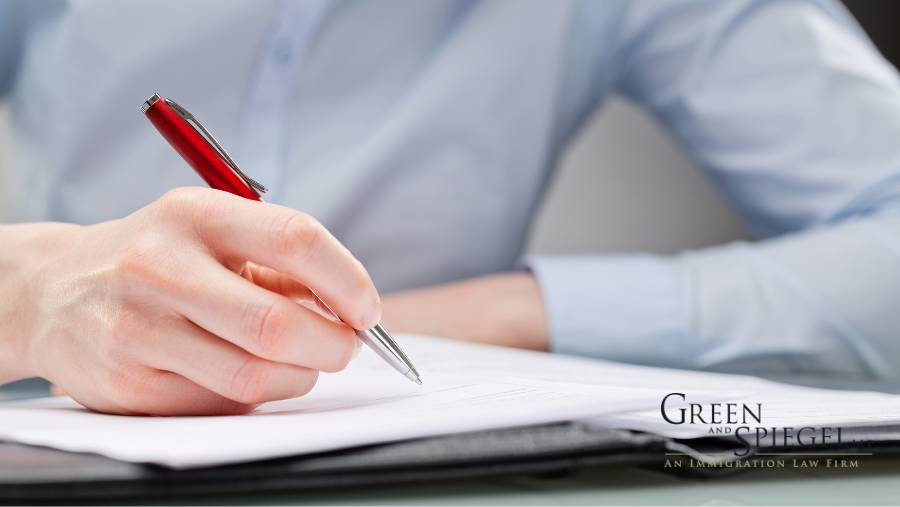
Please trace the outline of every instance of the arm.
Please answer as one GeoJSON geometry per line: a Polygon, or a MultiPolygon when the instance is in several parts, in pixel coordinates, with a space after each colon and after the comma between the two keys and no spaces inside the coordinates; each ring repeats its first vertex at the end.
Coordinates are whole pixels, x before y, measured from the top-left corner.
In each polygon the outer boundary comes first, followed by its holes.
{"type": "MultiPolygon", "coordinates": [[[[900,203],[900,85],[896,71],[882,59],[839,5],[827,2],[698,2],[632,2],[624,12],[617,35],[618,51],[609,66],[616,71],[619,89],[651,110],[697,160],[762,241],[689,252],[673,258],[644,255],[570,257],[535,257],[528,261],[540,284],[548,325],[547,346],[555,351],[637,363],[688,368],[761,369],[801,372],[833,372],[887,378],[900,377],[900,219],[895,215],[900,203]]],[[[401,312],[390,297],[385,299],[386,316],[401,312]]]]}

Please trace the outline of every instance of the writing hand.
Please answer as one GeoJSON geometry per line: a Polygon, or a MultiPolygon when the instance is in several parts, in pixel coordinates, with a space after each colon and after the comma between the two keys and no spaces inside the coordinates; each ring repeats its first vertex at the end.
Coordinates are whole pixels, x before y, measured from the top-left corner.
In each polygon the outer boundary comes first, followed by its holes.
{"type": "Polygon", "coordinates": [[[51,381],[80,403],[97,411],[121,414],[185,415],[246,413],[263,402],[300,396],[313,388],[319,371],[332,372],[344,369],[359,345],[353,329],[369,329],[381,319],[378,293],[362,265],[320,224],[305,214],[273,204],[254,202],[212,189],[180,188],[124,219],[86,227],[54,223],[12,225],[0,228],[0,303],[0,382],[39,375],[51,381]],[[313,290],[346,321],[331,320],[317,305],[313,290]]]}

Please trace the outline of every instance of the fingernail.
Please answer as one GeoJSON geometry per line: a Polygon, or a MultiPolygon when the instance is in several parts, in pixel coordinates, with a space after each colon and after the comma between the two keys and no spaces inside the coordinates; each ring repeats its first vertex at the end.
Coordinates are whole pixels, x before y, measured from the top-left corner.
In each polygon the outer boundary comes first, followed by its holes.
{"type": "Polygon", "coordinates": [[[360,355],[364,342],[360,339],[357,336],[356,341],[356,348],[353,354],[352,355],[351,360],[352,360],[356,358],[360,355]]]}
{"type": "Polygon", "coordinates": [[[362,329],[367,330],[373,327],[378,324],[381,318],[382,310],[380,303],[375,299],[372,304],[371,308],[367,314],[363,318],[361,324],[365,327],[362,329]]]}

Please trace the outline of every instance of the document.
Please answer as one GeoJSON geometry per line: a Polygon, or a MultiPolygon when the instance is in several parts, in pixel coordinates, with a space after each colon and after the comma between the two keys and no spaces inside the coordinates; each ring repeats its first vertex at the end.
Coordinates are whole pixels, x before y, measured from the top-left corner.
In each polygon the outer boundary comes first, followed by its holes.
{"type": "Polygon", "coordinates": [[[318,384],[308,396],[266,404],[248,415],[225,417],[129,417],[98,414],[65,397],[0,403],[0,439],[73,451],[97,453],[125,461],[157,464],[178,469],[218,465],[335,450],[351,447],[464,432],[571,421],[605,427],[641,430],[679,438],[714,436],[725,427],[731,435],[741,423],[749,428],[794,426],[868,426],[900,422],[900,396],[794,387],[752,377],[637,366],[412,335],[397,335],[397,340],[418,367],[425,385],[419,387],[397,373],[366,347],[344,372],[320,375],[318,384]],[[664,406],[670,422],[660,414],[664,406]]]}
{"type": "Polygon", "coordinates": [[[425,385],[411,384],[366,347],[344,372],[322,375],[312,393],[296,399],[268,403],[246,416],[216,417],[130,417],[99,414],[85,409],[67,397],[0,403],[0,439],[73,451],[97,453],[125,461],[151,463],[181,469],[265,459],[453,433],[567,421],[617,412],[641,410],[659,405],[661,390],[597,385],[577,381],[581,378],[602,377],[607,364],[546,354],[450,341],[436,338],[402,335],[396,338],[417,365],[425,385]]]}
{"type": "MultiPolygon", "coordinates": [[[[716,406],[686,397],[684,402],[678,396],[665,405],[668,421],[662,417],[662,407],[625,414],[609,415],[582,421],[590,426],[638,430],[681,439],[734,436],[737,429],[744,426],[743,435],[751,435],[754,444],[758,441],[773,445],[782,442],[790,442],[790,435],[796,435],[802,428],[807,428],[805,433],[818,440],[807,440],[806,444],[821,443],[827,437],[826,444],[837,440],[837,428],[842,428],[844,437],[849,435],[848,429],[872,426],[900,425],[900,396],[873,392],[841,391],[799,387],[757,379],[755,389],[729,399],[716,401],[716,406]],[[729,422],[727,413],[730,408],[733,413],[729,422]],[[782,436],[786,430],[789,436],[787,441],[782,436]],[[681,409],[685,409],[682,423],[681,409]],[[778,434],[778,440],[772,440],[778,434]]],[[[715,389],[751,389],[746,383],[732,384],[726,378],[715,389]]]]}
{"type": "MultiPolygon", "coordinates": [[[[900,424],[900,395],[869,392],[832,390],[795,386],[748,376],[648,367],[570,357],[542,365],[531,362],[533,355],[506,354],[503,349],[490,348],[464,362],[457,362],[451,357],[441,363],[439,369],[457,372],[475,372],[492,365],[494,374],[516,374],[539,380],[577,383],[596,386],[648,389],[661,393],[655,405],[643,411],[623,412],[584,419],[582,423],[592,426],[644,431],[674,438],[729,437],[742,426],[752,433],[754,444],[758,435],[772,438],[774,432],[783,443],[784,427],[794,436],[801,428],[813,428],[820,444],[825,427],[826,443],[836,441],[837,428],[859,428],[900,424]],[[662,416],[663,398],[672,393],[683,394],[670,396],[665,404],[668,421],[662,416]],[[685,421],[681,424],[681,409],[685,409],[685,421]]],[[[805,430],[804,435],[812,435],[811,430],[805,430]]]]}

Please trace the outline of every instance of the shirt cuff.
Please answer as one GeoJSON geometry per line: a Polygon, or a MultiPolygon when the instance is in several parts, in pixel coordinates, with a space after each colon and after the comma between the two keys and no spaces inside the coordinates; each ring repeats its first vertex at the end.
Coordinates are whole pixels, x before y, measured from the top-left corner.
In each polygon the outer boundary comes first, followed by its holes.
{"type": "Polygon", "coordinates": [[[681,368],[692,368],[694,353],[691,349],[689,297],[685,283],[681,283],[677,260],[650,255],[600,256],[559,256],[537,255],[524,258],[522,264],[534,273],[540,286],[548,318],[551,351],[560,353],[586,356],[628,363],[681,368]]]}

